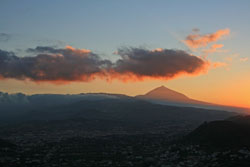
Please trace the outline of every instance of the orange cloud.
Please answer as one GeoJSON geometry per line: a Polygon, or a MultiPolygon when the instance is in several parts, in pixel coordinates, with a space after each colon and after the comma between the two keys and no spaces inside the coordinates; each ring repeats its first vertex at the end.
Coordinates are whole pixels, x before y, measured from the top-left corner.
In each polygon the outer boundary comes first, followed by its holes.
{"type": "Polygon", "coordinates": [[[212,68],[223,67],[228,66],[228,64],[224,62],[212,62],[211,65],[212,68]]]}
{"type": "Polygon", "coordinates": [[[248,57],[243,57],[245,58],[240,58],[241,63],[242,62],[244,62],[248,61],[248,57]]]}
{"type": "Polygon", "coordinates": [[[209,49],[203,50],[203,52],[207,53],[211,53],[218,52],[217,48],[218,49],[219,49],[223,47],[225,45],[221,44],[215,44],[211,45],[209,49]]]}
{"type": "Polygon", "coordinates": [[[120,48],[116,53],[121,56],[121,59],[114,63],[112,67],[112,71],[108,73],[110,73],[111,80],[114,79],[118,79],[124,81],[141,81],[147,79],[158,79],[167,80],[175,78],[180,76],[187,75],[197,75],[201,73],[206,71],[208,67],[208,62],[205,60],[181,50],[173,50],[158,48],[159,49],[150,50],[139,48],[120,48]]]}
{"type": "Polygon", "coordinates": [[[161,48],[155,48],[157,49],[153,49],[152,52],[162,52],[164,50],[161,48]]]}
{"type": "Polygon", "coordinates": [[[196,33],[188,35],[184,41],[183,41],[187,46],[191,48],[195,48],[206,47],[209,43],[214,42],[220,39],[224,36],[229,35],[230,31],[228,28],[227,29],[223,29],[219,30],[214,33],[209,34],[201,35],[195,32],[196,33]]]}
{"type": "Polygon", "coordinates": [[[221,44],[215,44],[211,45],[208,49],[205,49],[201,52],[203,52],[202,57],[207,58],[208,55],[212,53],[219,52],[227,52],[227,50],[223,50],[219,49],[221,48],[225,45],[221,44]]]}
{"type": "Polygon", "coordinates": [[[166,80],[175,78],[181,75],[196,75],[206,70],[207,68],[207,61],[181,50],[164,49],[158,48],[159,49],[150,50],[139,48],[121,48],[116,52],[121,58],[114,62],[106,59],[102,59],[96,54],[84,49],[78,49],[68,46],[63,49],[58,49],[51,47],[41,47],[41,46],[34,49],[28,49],[27,51],[34,54],[33,56],[21,57],[16,56],[14,53],[0,50],[0,77],[4,79],[11,78],[21,80],[31,80],[39,83],[42,82],[49,82],[55,84],[59,84],[77,81],[87,82],[95,79],[96,78],[104,79],[108,81],[115,79],[126,81],[141,81],[145,79],[162,79],[166,80]]]}
{"type": "Polygon", "coordinates": [[[68,45],[64,48],[70,50],[73,52],[80,54],[82,53],[83,54],[92,52],[90,51],[92,50],[84,49],[78,49],[74,48],[71,46],[68,45]]]}
{"type": "Polygon", "coordinates": [[[106,78],[107,83],[108,82],[110,82],[113,80],[119,80],[126,83],[129,82],[141,82],[147,80],[170,80],[175,79],[179,77],[188,76],[195,76],[199,75],[203,73],[203,74],[207,72],[209,68],[209,63],[208,63],[204,65],[204,67],[199,69],[192,73],[188,73],[183,71],[175,74],[171,76],[165,76],[151,75],[153,76],[143,75],[135,74],[131,72],[128,72],[121,74],[114,71],[109,73],[108,78],[106,78]]]}
{"type": "MultiPolygon", "coordinates": [[[[70,46],[66,46],[66,48],[60,49],[49,47],[44,47],[40,46],[33,49],[26,50],[34,55],[33,56],[21,57],[16,56],[13,52],[9,52],[0,50],[0,79],[9,79],[9,78],[21,80],[30,80],[39,83],[48,82],[54,84],[64,84],[72,82],[88,82],[97,78],[105,80],[109,82],[115,79],[125,82],[132,81],[141,81],[148,79],[170,80],[182,76],[193,76],[205,73],[210,69],[228,65],[226,63],[218,62],[210,62],[204,58],[193,55],[182,50],[167,49],[159,48],[151,50],[140,48],[121,48],[115,53],[121,57],[115,62],[105,59],[103,59],[98,55],[86,49],[76,49],[70,46]]],[[[213,48],[219,48],[224,45],[214,45],[213,48]]]]}
{"type": "Polygon", "coordinates": [[[49,82],[57,84],[60,83],[76,81],[82,81],[87,82],[92,80],[101,75],[106,75],[104,69],[108,68],[112,63],[108,60],[103,60],[97,55],[88,50],[82,49],[76,49],[69,46],[63,49],[58,49],[51,47],[38,47],[34,49],[30,49],[26,50],[36,55],[31,56],[23,57],[16,56],[13,52],[9,52],[0,50],[0,74],[1,78],[12,78],[20,80],[31,80],[37,82],[49,82]]]}

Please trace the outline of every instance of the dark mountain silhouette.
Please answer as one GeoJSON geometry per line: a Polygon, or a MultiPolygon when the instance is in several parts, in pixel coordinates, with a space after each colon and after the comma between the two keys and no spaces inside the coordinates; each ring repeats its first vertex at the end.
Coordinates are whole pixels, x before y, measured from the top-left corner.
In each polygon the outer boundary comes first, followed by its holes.
{"type": "MultiPolygon", "coordinates": [[[[112,131],[112,129],[121,129],[132,133],[142,131],[146,133],[155,131],[155,129],[165,129],[170,130],[168,126],[180,127],[185,126],[184,130],[187,129],[196,127],[205,121],[218,120],[224,119],[236,114],[224,111],[211,110],[188,107],[182,107],[170,106],[155,104],[145,101],[127,97],[123,98],[106,99],[92,100],[84,100],[68,104],[55,106],[43,107],[37,107],[22,114],[15,117],[11,117],[11,121],[6,123],[6,127],[10,127],[5,129],[0,129],[0,136],[10,135],[14,133],[39,133],[45,131],[51,133],[60,131],[61,132],[73,130],[77,132],[88,131],[112,131]]],[[[177,128],[172,130],[178,132],[179,128],[177,128]]]]}
{"type": "Polygon", "coordinates": [[[19,93],[15,94],[11,94],[5,93],[0,92],[0,124],[9,120],[17,121],[16,120],[16,119],[23,118],[23,115],[30,112],[30,111],[41,110],[41,109],[44,111],[51,112],[52,108],[59,108],[63,106],[69,105],[80,101],[94,101],[106,99],[118,99],[122,98],[126,99],[133,98],[125,95],[117,94],[94,93],[69,94],[64,95],[62,94],[41,94],[27,95],[19,93]]]}
{"type": "Polygon", "coordinates": [[[236,116],[230,117],[227,119],[225,120],[230,121],[240,124],[247,125],[249,125],[250,127],[250,115],[244,115],[246,116],[238,115],[236,116]]]}
{"type": "Polygon", "coordinates": [[[39,108],[43,108],[68,105],[74,103],[87,100],[92,101],[108,99],[139,99],[148,101],[157,104],[176,106],[187,107],[195,107],[208,109],[215,110],[220,110],[238,112],[243,112],[250,111],[249,109],[237,107],[225,106],[214,104],[209,103],[192,99],[183,94],[170,89],[163,86],[161,86],[149,92],[144,95],[139,95],[135,97],[128,96],[120,94],[96,93],[67,94],[66,95],[60,94],[42,94],[26,95],[21,93],[13,94],[4,93],[0,92],[0,108],[1,106],[0,115],[0,119],[6,117],[11,117],[14,115],[22,114],[24,112],[32,110],[39,108]]]}
{"type": "Polygon", "coordinates": [[[214,148],[234,148],[249,147],[250,145],[250,116],[237,116],[224,120],[218,121],[206,122],[201,125],[187,136],[186,140],[190,142],[196,143],[207,146],[214,146],[214,148]]]}
{"type": "MultiPolygon", "coordinates": [[[[0,96],[0,116],[1,124],[11,122],[37,120],[62,120],[80,118],[91,120],[119,120],[127,122],[139,122],[137,123],[160,121],[191,121],[199,123],[213,120],[224,119],[234,114],[232,113],[210,109],[203,109],[195,107],[183,106],[165,105],[152,103],[143,99],[128,96],[119,94],[91,93],[70,95],[50,94],[38,94],[34,95],[14,94],[2,93],[0,96]]],[[[168,98],[175,97],[175,100],[180,100],[185,101],[192,100],[180,93],[171,90],[164,87],[161,87],[147,94],[156,98],[158,94],[162,98],[168,98]]]]}
{"type": "Polygon", "coordinates": [[[159,100],[178,103],[197,104],[204,104],[209,105],[210,103],[200,101],[192,99],[183,94],[176,91],[170,89],[164,86],[163,86],[156,88],[150,91],[144,95],[135,96],[138,98],[145,99],[159,100]]]}
{"type": "Polygon", "coordinates": [[[197,100],[190,98],[183,94],[176,91],[170,89],[164,86],[161,86],[150,91],[144,95],[139,95],[135,98],[147,100],[154,103],[167,105],[192,107],[196,107],[209,109],[222,110],[237,112],[245,112],[249,111],[249,109],[238,107],[226,106],[215,104],[210,103],[197,100]]]}
{"type": "Polygon", "coordinates": [[[90,100],[84,100],[77,102],[65,105],[55,106],[44,109],[42,108],[33,110],[24,114],[23,117],[24,120],[58,120],[69,119],[82,118],[90,120],[102,120],[119,120],[127,122],[139,122],[137,123],[160,121],[194,121],[199,122],[213,120],[224,119],[235,114],[229,112],[187,107],[181,107],[161,105],[157,104],[153,104],[149,102],[128,98],[123,99],[114,99],[90,100]]]}
{"type": "Polygon", "coordinates": [[[175,91],[167,88],[168,87],[162,86],[157,88],[156,88],[152,90],[144,95],[137,96],[137,97],[153,99],[159,99],[173,101],[189,101],[190,99],[186,96],[185,95],[175,91]]]}

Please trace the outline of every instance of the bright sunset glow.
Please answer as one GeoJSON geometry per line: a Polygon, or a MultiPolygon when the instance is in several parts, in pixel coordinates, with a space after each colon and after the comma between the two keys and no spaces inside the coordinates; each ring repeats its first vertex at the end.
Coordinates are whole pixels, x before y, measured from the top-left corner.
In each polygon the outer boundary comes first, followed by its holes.
{"type": "Polygon", "coordinates": [[[47,1],[34,2],[30,1],[20,4],[15,4],[5,1],[0,7],[0,18],[2,22],[0,28],[0,92],[16,93],[20,92],[29,94],[44,93],[72,94],[92,92],[120,93],[132,96],[143,94],[156,87],[162,85],[183,93],[192,98],[212,103],[234,106],[250,107],[250,82],[248,78],[250,73],[249,50],[249,33],[250,25],[246,20],[250,18],[249,2],[244,1],[242,4],[230,3],[203,2],[204,4],[192,2],[184,2],[181,8],[177,2],[161,1],[157,3],[152,2],[142,3],[142,1],[134,2],[132,6],[126,2],[97,5],[84,1],[77,5],[68,1],[58,1],[58,6],[47,1]],[[43,4],[50,4],[49,9],[43,4]],[[231,12],[232,7],[238,12],[231,12]],[[200,9],[199,14],[196,13],[196,9],[200,9]],[[202,10],[204,6],[209,7],[202,10]],[[213,9],[211,14],[209,8],[213,9]]]}

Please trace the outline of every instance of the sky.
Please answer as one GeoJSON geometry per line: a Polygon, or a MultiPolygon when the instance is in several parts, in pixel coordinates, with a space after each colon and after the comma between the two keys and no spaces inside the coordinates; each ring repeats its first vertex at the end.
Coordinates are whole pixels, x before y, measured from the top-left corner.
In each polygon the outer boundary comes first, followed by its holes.
{"type": "Polygon", "coordinates": [[[105,1],[91,0],[45,0],[41,1],[35,0],[0,0],[0,91],[12,93],[21,92],[28,94],[43,93],[55,93],[70,94],[92,92],[123,93],[132,96],[145,93],[153,88],[163,85],[169,88],[183,93],[192,98],[209,102],[227,105],[250,107],[250,58],[249,51],[250,21],[250,1],[246,0],[237,1],[229,0],[213,0],[209,1],[197,0],[184,1],[180,0],[109,0],[105,1]]]}

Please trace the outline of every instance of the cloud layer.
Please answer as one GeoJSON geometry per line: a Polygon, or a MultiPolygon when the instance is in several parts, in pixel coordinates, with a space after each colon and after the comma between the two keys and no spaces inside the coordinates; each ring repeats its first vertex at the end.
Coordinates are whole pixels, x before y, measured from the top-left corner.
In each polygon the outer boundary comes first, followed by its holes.
{"type": "Polygon", "coordinates": [[[154,50],[150,50],[139,48],[122,48],[117,51],[117,54],[121,56],[121,59],[118,60],[113,67],[114,72],[119,75],[115,76],[126,80],[128,78],[140,79],[149,78],[155,78],[168,79],[173,78],[180,74],[198,74],[206,69],[207,62],[200,58],[196,56],[191,55],[181,50],[160,49],[160,48],[154,50]]]}
{"type": "Polygon", "coordinates": [[[182,74],[195,75],[207,69],[208,62],[198,57],[181,50],[160,49],[150,50],[139,48],[121,48],[116,52],[121,58],[115,62],[111,62],[110,60],[101,59],[100,56],[86,49],[76,49],[69,46],[65,48],[61,49],[50,47],[43,47],[39,46],[35,48],[31,48],[27,50],[33,56],[19,57],[12,52],[0,50],[0,79],[12,78],[22,80],[26,80],[26,79],[38,82],[46,81],[54,83],[59,82],[84,81],[85,82],[90,81],[96,78],[100,78],[108,80],[114,79],[129,80],[141,80],[145,78],[171,79],[182,74]]]}
{"type": "Polygon", "coordinates": [[[0,42],[7,42],[10,38],[11,36],[8,34],[4,33],[0,33],[0,42]]]}
{"type": "Polygon", "coordinates": [[[28,79],[35,81],[88,81],[94,79],[94,77],[99,75],[103,75],[102,69],[106,68],[110,65],[110,61],[102,60],[95,54],[85,50],[68,48],[62,49],[55,49],[51,47],[38,47],[34,49],[28,49],[29,52],[35,53],[35,56],[18,57],[13,53],[0,50],[0,77],[5,78],[12,78],[21,80],[28,79]]]}
{"type": "Polygon", "coordinates": [[[202,35],[198,33],[200,31],[195,31],[195,33],[193,34],[188,35],[184,41],[184,42],[188,47],[193,48],[198,48],[207,46],[209,43],[214,42],[220,39],[224,36],[229,35],[230,31],[228,28],[227,29],[223,29],[219,30],[214,33],[202,35]]]}

